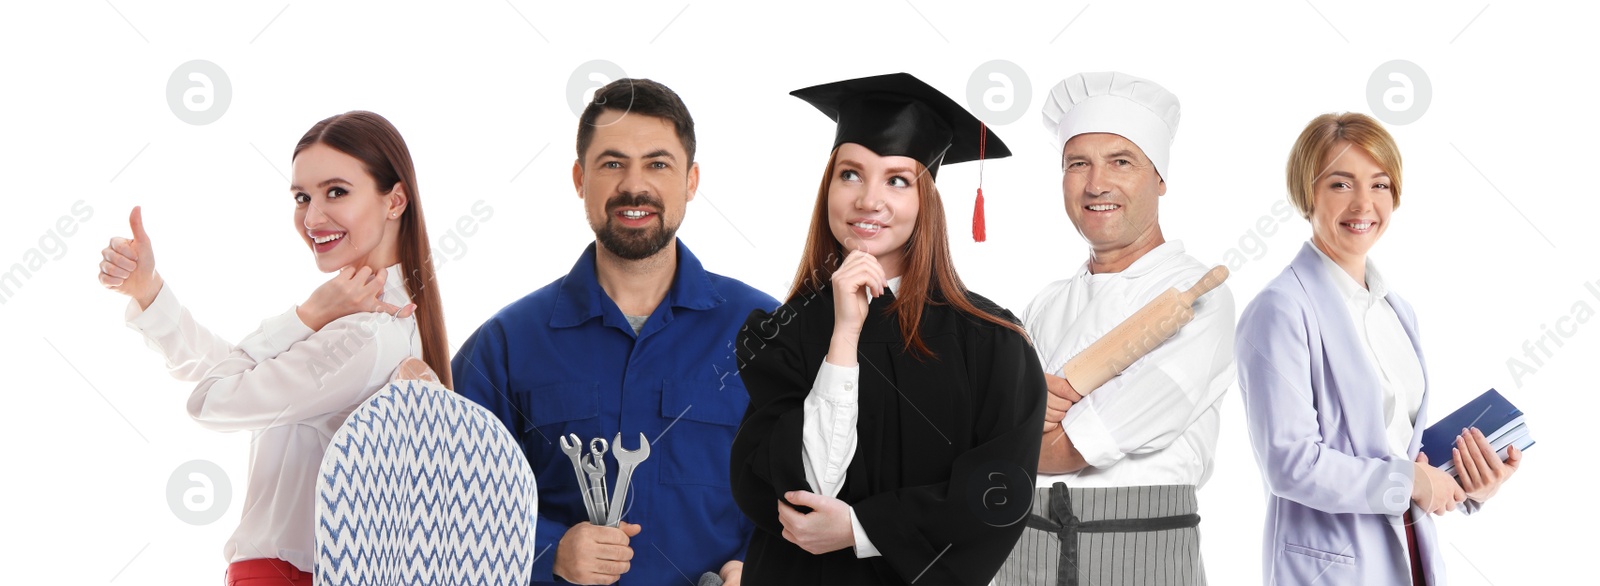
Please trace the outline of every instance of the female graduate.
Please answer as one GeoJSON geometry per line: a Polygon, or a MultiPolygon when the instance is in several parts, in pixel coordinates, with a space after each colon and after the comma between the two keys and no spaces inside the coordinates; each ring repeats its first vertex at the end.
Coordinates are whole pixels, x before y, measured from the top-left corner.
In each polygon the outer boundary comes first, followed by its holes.
{"type": "Polygon", "coordinates": [[[911,75],[901,73],[832,83],[792,92],[833,118],[839,126],[818,195],[804,252],[787,303],[773,313],[754,311],[739,336],[740,372],[751,399],[730,458],[733,494],[741,509],[756,525],[743,575],[749,583],[823,584],[988,583],[1022,532],[1038,455],[1046,387],[1035,353],[1011,312],[964,288],[950,260],[942,201],[933,182],[940,164],[1009,156],[1002,142],[961,106],[911,75]]]}
{"type": "Polygon", "coordinates": [[[445,330],[412,158],[398,131],[378,114],[356,111],[321,120],[304,135],[294,149],[292,181],[285,202],[293,211],[293,228],[321,271],[339,273],[294,308],[263,321],[261,327],[234,346],[197,323],[156,271],[152,245],[137,207],[130,216],[133,239],[114,238],[103,252],[99,280],[105,287],[132,297],[125,317],[129,326],[143,334],[148,345],[164,355],[173,377],[198,383],[187,404],[190,415],[205,427],[220,431],[249,430],[252,434],[249,476],[240,525],[225,545],[228,585],[311,585],[314,550],[315,481],[326,445],[351,411],[386,383],[404,359],[421,357],[447,387],[451,382],[445,330]]]}

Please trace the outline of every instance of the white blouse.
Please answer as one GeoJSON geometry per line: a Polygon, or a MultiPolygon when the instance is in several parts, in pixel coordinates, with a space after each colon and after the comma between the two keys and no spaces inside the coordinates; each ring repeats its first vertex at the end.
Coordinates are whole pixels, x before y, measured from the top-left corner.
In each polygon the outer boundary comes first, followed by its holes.
{"type": "MultiPolygon", "coordinates": [[[[844,367],[830,363],[825,360],[819,370],[811,391],[803,403],[802,461],[807,481],[816,493],[835,499],[845,482],[845,474],[857,448],[859,366],[844,367]]],[[[850,514],[855,543],[854,552],[858,558],[881,556],[880,552],[871,541],[852,508],[850,514]]],[[[888,290],[898,289],[901,277],[888,279],[888,290]]]]}
{"type": "MultiPolygon", "coordinates": [[[[234,346],[197,323],[167,285],[144,311],[132,300],[124,317],[128,326],[143,335],[148,346],[162,354],[172,377],[198,383],[188,401],[189,414],[204,427],[219,431],[251,431],[249,472],[240,525],[225,545],[224,556],[229,562],[260,558],[279,558],[309,573],[314,563],[315,486],[321,460],[331,437],[354,408],[386,384],[399,363],[407,357],[421,357],[422,347],[415,318],[395,318],[385,313],[360,313],[339,318],[315,332],[299,320],[295,308],[263,321],[261,327],[234,346]]],[[[400,307],[410,303],[399,263],[388,267],[383,301],[400,307]]]]}
{"type": "Polygon", "coordinates": [[[1364,287],[1323,252],[1313,245],[1345,304],[1366,359],[1378,375],[1383,401],[1387,441],[1392,454],[1407,460],[1416,419],[1420,409],[1425,385],[1424,374],[1415,350],[1396,313],[1386,299],[1387,293],[1386,282],[1369,257],[1365,262],[1366,283],[1364,287]]]}

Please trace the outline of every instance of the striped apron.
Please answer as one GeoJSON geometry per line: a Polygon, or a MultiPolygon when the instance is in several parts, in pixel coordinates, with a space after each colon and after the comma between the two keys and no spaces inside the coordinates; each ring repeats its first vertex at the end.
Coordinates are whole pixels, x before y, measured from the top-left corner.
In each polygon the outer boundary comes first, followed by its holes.
{"type": "Polygon", "coordinates": [[[1119,586],[1190,586],[1206,584],[1199,548],[1197,501],[1193,485],[1178,485],[1099,488],[1069,488],[1059,482],[1048,488],[1037,488],[1031,513],[1027,518],[1027,528],[996,577],[996,585],[1119,586]]]}

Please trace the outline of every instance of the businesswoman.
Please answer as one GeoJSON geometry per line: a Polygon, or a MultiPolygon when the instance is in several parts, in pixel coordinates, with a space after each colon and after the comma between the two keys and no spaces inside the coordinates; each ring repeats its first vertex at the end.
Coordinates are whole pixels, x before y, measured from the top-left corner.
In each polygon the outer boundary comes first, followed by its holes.
{"type": "Polygon", "coordinates": [[[1457,439],[1454,460],[1462,472],[1459,483],[1419,456],[1422,432],[1427,426],[1428,383],[1415,312],[1393,291],[1368,254],[1390,225],[1401,198],[1402,161],[1395,141],[1375,120],[1361,113],[1319,115],[1302,131],[1291,152],[1286,173],[1290,199],[1311,225],[1312,237],[1287,268],[1248,305],[1239,322],[1236,339],[1239,381],[1255,455],[1269,492],[1263,558],[1265,584],[1444,584],[1443,549],[1428,513],[1440,514],[1460,507],[1471,513],[1516,470],[1522,455],[1514,449],[1502,463],[1479,431],[1467,431],[1457,439]]]}
{"type": "MultiPolygon", "coordinates": [[[[293,178],[282,203],[292,211],[292,225],[301,245],[309,249],[318,271],[339,273],[290,310],[263,320],[261,327],[234,346],[197,323],[156,270],[154,252],[137,207],[130,216],[133,239],[114,238],[103,252],[99,280],[105,287],[132,297],[125,318],[166,360],[171,376],[198,383],[187,403],[189,414],[204,427],[220,431],[249,431],[252,435],[249,475],[240,524],[225,546],[228,585],[312,584],[315,480],[327,443],[352,410],[384,385],[406,358],[422,358],[447,387],[451,382],[445,329],[413,163],[403,138],[387,120],[371,112],[354,111],[324,119],[307,131],[293,150],[293,178]]],[[[227,286],[272,287],[272,275],[240,275],[227,286]]]]}

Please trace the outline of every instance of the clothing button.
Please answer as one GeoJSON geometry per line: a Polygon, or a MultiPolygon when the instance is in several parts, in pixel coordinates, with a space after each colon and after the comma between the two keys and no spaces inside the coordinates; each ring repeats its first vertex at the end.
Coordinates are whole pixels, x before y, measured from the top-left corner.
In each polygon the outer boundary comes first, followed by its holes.
{"type": "Polygon", "coordinates": [[[843,388],[848,391],[853,390],[854,386],[854,382],[846,382],[843,384],[843,388]]]}

